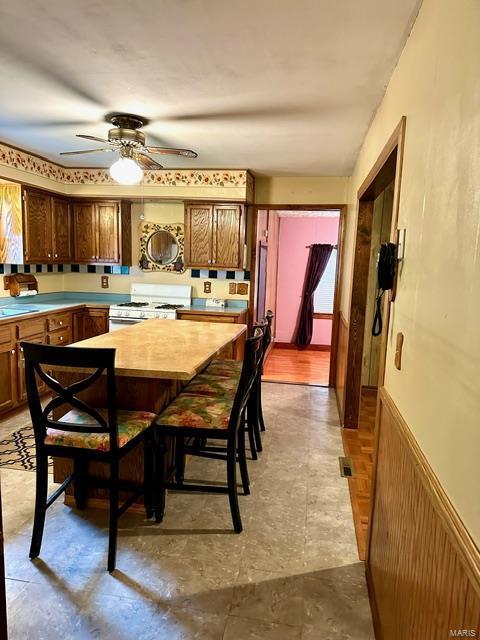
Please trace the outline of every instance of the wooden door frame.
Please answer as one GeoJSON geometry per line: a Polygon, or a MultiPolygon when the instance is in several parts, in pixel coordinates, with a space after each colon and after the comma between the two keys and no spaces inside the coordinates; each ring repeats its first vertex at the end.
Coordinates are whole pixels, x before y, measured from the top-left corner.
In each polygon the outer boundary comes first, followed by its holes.
{"type": "Polygon", "coordinates": [[[255,204],[251,205],[253,218],[250,242],[251,246],[250,283],[249,306],[249,327],[253,321],[254,309],[254,299],[256,279],[257,257],[256,237],[257,233],[257,215],[259,210],[308,211],[324,211],[339,210],[339,223],[337,243],[337,253],[336,274],[332,323],[332,330],[328,387],[334,387],[337,365],[337,358],[340,316],[340,297],[342,278],[342,261],[346,214],[347,210],[347,204],[326,204],[304,205],[255,204]]]}
{"type": "MultiPolygon", "coordinates": [[[[404,115],[395,129],[357,192],[357,203],[358,211],[353,271],[351,290],[346,371],[344,413],[344,427],[349,428],[358,428],[361,392],[361,382],[367,293],[371,235],[375,182],[391,157],[396,151],[393,205],[390,238],[391,242],[397,243],[397,232],[406,120],[404,115]]],[[[382,386],[384,381],[391,298],[390,300],[385,295],[383,305],[383,330],[381,338],[378,387],[382,386]]]]}

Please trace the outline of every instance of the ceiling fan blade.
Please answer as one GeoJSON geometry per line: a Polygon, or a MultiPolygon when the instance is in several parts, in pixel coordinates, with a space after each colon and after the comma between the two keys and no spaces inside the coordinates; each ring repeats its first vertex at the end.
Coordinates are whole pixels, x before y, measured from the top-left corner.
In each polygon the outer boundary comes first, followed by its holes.
{"type": "Polygon", "coordinates": [[[163,169],[164,167],[146,154],[140,152],[135,154],[134,153],[134,158],[138,165],[143,169],[150,170],[154,170],[163,169]]]}
{"type": "Polygon", "coordinates": [[[62,152],[61,151],[59,155],[76,155],[93,153],[100,152],[111,152],[116,151],[116,149],[108,147],[109,148],[103,148],[84,150],[62,152]]]}
{"type": "Polygon", "coordinates": [[[195,158],[199,155],[197,153],[191,150],[186,149],[170,148],[163,147],[147,146],[146,148],[149,153],[152,153],[166,155],[178,155],[191,158],[195,158]]]}
{"type": "Polygon", "coordinates": [[[81,138],[95,141],[103,143],[109,143],[109,141],[105,139],[100,138],[100,137],[82,134],[76,134],[76,137],[80,137],[81,138]]]}

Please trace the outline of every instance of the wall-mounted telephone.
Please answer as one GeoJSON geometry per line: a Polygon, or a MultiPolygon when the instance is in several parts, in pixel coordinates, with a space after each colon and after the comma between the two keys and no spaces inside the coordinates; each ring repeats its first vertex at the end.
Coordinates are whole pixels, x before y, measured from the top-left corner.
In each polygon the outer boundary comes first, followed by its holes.
{"type": "Polygon", "coordinates": [[[382,300],[384,292],[393,288],[395,280],[395,274],[397,263],[397,245],[393,243],[382,243],[380,249],[377,262],[377,286],[376,309],[372,330],[372,335],[377,336],[381,334],[383,325],[381,311],[382,300]]]}

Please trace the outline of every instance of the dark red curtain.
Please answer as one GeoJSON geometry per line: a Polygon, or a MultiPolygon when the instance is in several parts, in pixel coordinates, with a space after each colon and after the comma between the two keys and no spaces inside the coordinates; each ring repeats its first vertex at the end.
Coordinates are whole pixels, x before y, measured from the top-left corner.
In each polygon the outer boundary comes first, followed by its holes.
{"type": "Polygon", "coordinates": [[[299,347],[304,347],[309,345],[311,341],[313,332],[314,294],[328,263],[330,257],[334,246],[326,244],[313,244],[310,249],[306,270],[303,290],[298,322],[294,340],[295,344],[299,347]]]}

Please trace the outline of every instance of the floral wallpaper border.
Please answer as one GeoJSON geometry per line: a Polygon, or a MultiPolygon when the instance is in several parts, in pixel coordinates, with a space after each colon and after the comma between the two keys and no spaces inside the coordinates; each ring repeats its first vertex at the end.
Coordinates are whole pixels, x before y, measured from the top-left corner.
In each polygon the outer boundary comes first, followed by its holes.
{"type": "MultiPolygon", "coordinates": [[[[66,184],[116,184],[105,169],[83,169],[65,167],[21,150],[16,149],[0,142],[0,165],[4,165],[12,168],[21,170],[66,184]]],[[[253,177],[247,170],[178,169],[172,170],[146,171],[143,182],[146,185],[173,186],[212,187],[245,187],[248,200],[249,192],[253,195],[253,177]]]]}

